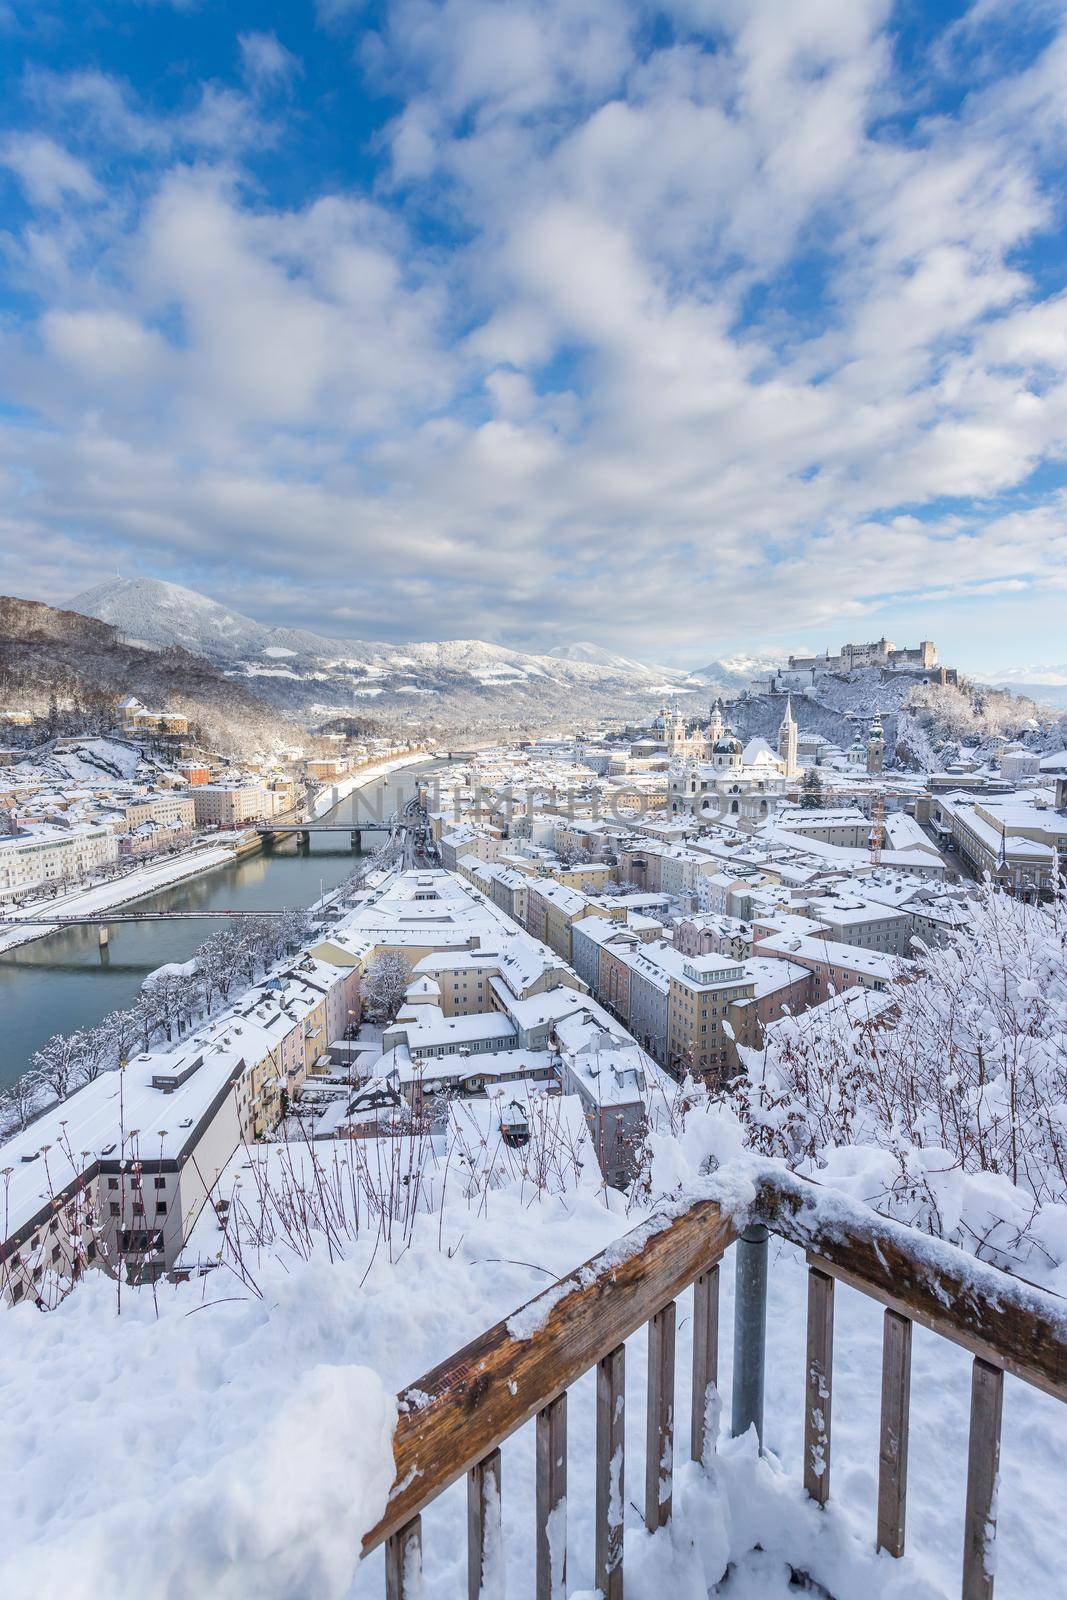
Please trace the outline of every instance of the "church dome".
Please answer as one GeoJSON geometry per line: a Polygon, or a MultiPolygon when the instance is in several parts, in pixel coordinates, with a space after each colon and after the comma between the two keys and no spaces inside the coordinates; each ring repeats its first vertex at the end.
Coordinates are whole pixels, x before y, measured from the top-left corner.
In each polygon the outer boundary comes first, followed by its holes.
{"type": "Polygon", "coordinates": [[[715,744],[715,754],[742,754],[742,745],[733,733],[727,732],[715,744]]]}

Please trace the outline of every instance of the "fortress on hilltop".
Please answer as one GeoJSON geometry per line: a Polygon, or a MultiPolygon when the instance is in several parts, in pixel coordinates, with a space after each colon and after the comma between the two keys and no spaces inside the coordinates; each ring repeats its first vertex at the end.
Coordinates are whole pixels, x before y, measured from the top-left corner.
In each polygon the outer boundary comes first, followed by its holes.
{"type": "Polygon", "coordinates": [[[839,655],[826,654],[812,657],[790,656],[788,666],[791,671],[820,670],[836,673],[846,673],[866,667],[895,668],[929,670],[938,666],[938,653],[935,644],[927,639],[914,648],[898,648],[883,637],[876,641],[862,644],[850,643],[843,645],[839,655]]]}

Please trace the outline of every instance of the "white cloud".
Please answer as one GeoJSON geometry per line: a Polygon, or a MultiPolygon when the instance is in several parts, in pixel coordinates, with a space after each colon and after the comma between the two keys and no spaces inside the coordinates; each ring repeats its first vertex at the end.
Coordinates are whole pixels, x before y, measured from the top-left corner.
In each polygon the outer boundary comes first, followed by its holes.
{"type": "Polygon", "coordinates": [[[0,145],[0,163],[14,171],[30,201],[54,210],[69,197],[90,201],[97,198],[101,191],[88,166],[47,136],[23,134],[11,136],[0,145]]]}
{"type": "Polygon", "coordinates": [[[247,78],[256,86],[273,85],[284,82],[298,72],[300,65],[296,57],[283,46],[273,32],[249,32],[238,35],[238,41],[243,69],[247,78]]]}
{"type": "MultiPolygon", "coordinates": [[[[486,635],[539,644],[590,633],[590,606],[629,654],[697,659],[749,638],[806,636],[943,603],[1023,602],[1067,573],[1062,498],[1006,508],[1034,468],[1067,452],[1067,325],[1063,299],[1031,281],[1021,251],[1055,221],[1060,39],[1019,75],[988,79],[950,115],[911,106],[894,70],[886,3],[829,0],[787,7],[764,0],[678,0],[670,41],[649,52],[636,9],[611,0],[394,0],[368,70],[405,104],[388,133],[392,186],[279,208],[241,184],[240,151],[263,131],[256,98],[205,85],[180,116],[153,121],[116,80],[92,72],[37,85],[42,106],[154,164],[135,197],[41,178],[41,214],[20,237],[12,260],[43,300],[40,320],[0,348],[20,401],[41,411],[42,427],[0,437],[0,463],[29,474],[20,512],[51,541],[76,525],[103,551],[133,546],[149,566],[206,564],[225,551],[238,604],[289,608],[290,620],[396,637],[486,635]],[[108,202],[85,216],[48,214],[61,194],[108,202]],[[463,240],[451,251],[420,242],[424,216],[463,240]]],[[[293,62],[272,34],[240,38],[250,82],[282,82],[293,62]]]]}
{"type": "Polygon", "coordinates": [[[101,385],[116,383],[124,385],[164,380],[166,376],[167,348],[164,339],[123,312],[102,310],[57,311],[45,313],[39,329],[46,347],[58,360],[71,368],[98,394],[101,385]]]}
{"type": "Polygon", "coordinates": [[[48,71],[29,71],[26,76],[26,90],[50,126],[64,128],[72,143],[77,141],[126,156],[160,160],[180,154],[208,152],[231,160],[250,147],[263,148],[275,139],[278,130],[264,118],[253,98],[211,81],[193,85],[185,106],[167,115],[153,114],[141,106],[125,82],[95,68],[64,74],[48,71]]]}

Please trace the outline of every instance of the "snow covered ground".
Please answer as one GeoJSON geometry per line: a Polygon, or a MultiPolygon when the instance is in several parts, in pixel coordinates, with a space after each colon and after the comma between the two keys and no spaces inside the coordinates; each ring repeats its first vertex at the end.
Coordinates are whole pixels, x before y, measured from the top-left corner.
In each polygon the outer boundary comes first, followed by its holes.
{"type": "MultiPolygon", "coordinates": [[[[26,1305],[5,1311],[0,1356],[0,1593],[178,1600],[203,1595],[379,1600],[385,1591],[381,1552],[355,1567],[362,1531],[378,1518],[392,1471],[388,1440],[394,1392],[634,1225],[619,1195],[584,1189],[532,1201],[515,1189],[451,1200],[441,1215],[421,1215],[407,1246],[398,1252],[374,1235],[261,1258],[245,1286],[224,1269],[186,1286],[122,1290],[121,1317],[114,1283],[93,1275],[58,1310],[44,1317],[26,1305]]],[[[711,1472],[687,1464],[692,1297],[678,1300],[675,1522],[651,1539],[640,1525],[647,1337],[642,1329],[627,1343],[626,1594],[633,1600],[704,1600],[710,1590],[739,1600],[767,1600],[788,1594],[788,1564],[806,1571],[838,1600],[936,1600],[959,1593],[970,1366],[967,1354],[915,1328],[907,1556],[900,1563],[873,1553],[882,1309],[854,1291],[838,1289],[831,1504],[825,1513],[806,1500],[800,1484],[804,1382],[806,1268],[799,1250],[772,1242],[768,1330],[766,1458],[757,1458],[753,1438],[723,1442],[711,1472]]],[[[1064,1412],[1056,1401],[1007,1379],[998,1540],[997,1600],[1032,1600],[1064,1592],[1060,1511],[1067,1482],[1064,1412]]],[[[589,1374],[569,1391],[569,1593],[590,1600],[593,1578],[594,1393],[589,1374]]],[[[529,1424],[502,1452],[508,1600],[533,1593],[534,1429],[529,1424]]],[[[450,1600],[465,1592],[466,1491],[461,1481],[424,1512],[425,1600],[450,1600]]],[[[722,1267],[720,1388],[730,1395],[733,1256],[722,1267]]]]}
{"type": "Polygon", "coordinates": [[[87,737],[77,740],[64,741],[62,749],[48,746],[42,752],[30,751],[13,773],[19,779],[35,779],[43,783],[53,783],[64,788],[81,785],[98,788],[111,784],[123,784],[132,781],[140,770],[158,767],[159,763],[145,759],[143,751],[135,742],[118,738],[87,737]]]}
{"type": "MultiPolygon", "coordinates": [[[[12,916],[38,915],[43,911],[69,916],[90,914],[126,905],[171,885],[233,860],[233,845],[210,844],[195,847],[185,853],[153,864],[141,866],[122,876],[66,895],[30,904],[23,903],[9,911],[12,916]]],[[[36,923],[24,930],[0,929],[0,952],[28,943],[55,931],[55,926],[36,923]]]]}

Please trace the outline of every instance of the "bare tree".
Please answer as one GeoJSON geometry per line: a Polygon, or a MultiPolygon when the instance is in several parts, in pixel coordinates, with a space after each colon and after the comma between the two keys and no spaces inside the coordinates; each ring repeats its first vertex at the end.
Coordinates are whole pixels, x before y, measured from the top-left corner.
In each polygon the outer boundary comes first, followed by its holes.
{"type": "Polygon", "coordinates": [[[84,1036],[79,1030],[69,1035],[56,1034],[50,1037],[30,1058],[29,1071],[39,1084],[52,1093],[58,1101],[65,1100],[76,1085],[76,1077],[81,1059],[86,1049],[84,1036]]]}
{"type": "Polygon", "coordinates": [[[392,1021],[400,1007],[407,987],[411,981],[411,968],[406,958],[398,950],[382,950],[371,960],[361,986],[362,998],[369,1015],[380,1021],[392,1021]]]}
{"type": "Polygon", "coordinates": [[[27,1073],[17,1079],[0,1094],[0,1129],[5,1133],[24,1130],[28,1125],[34,1113],[39,1109],[42,1099],[41,1086],[31,1074],[27,1073]]]}

